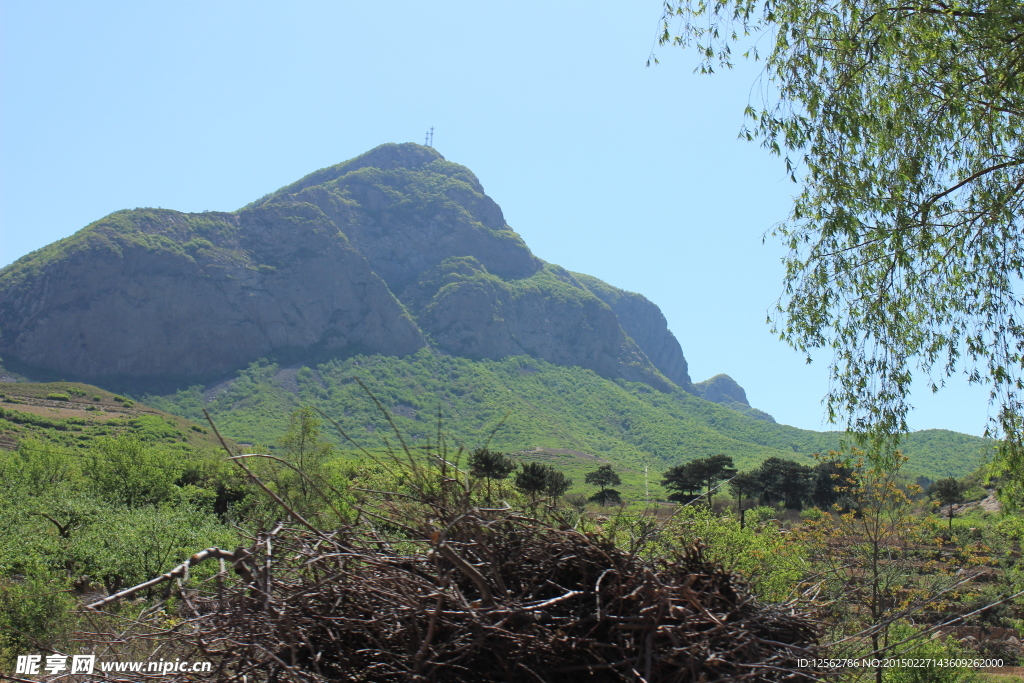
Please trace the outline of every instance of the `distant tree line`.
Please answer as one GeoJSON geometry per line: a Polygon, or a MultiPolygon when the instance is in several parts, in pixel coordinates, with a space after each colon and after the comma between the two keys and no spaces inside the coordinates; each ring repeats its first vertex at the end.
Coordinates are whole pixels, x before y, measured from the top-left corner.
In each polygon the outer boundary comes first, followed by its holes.
{"type": "Polygon", "coordinates": [[[700,458],[672,468],[663,475],[662,485],[675,492],[668,497],[671,501],[690,502],[703,492],[709,492],[725,480],[729,491],[742,504],[744,499],[762,505],[782,505],[790,509],[801,509],[806,506],[828,508],[836,504],[845,505],[846,488],[853,471],[841,462],[826,460],[812,466],[776,457],[767,458],[758,469],[742,472],[735,470],[731,456],[717,455],[706,458],[700,458]]]}
{"type": "MultiPolygon", "coordinates": [[[[757,505],[781,506],[797,510],[809,507],[828,509],[838,505],[845,510],[857,506],[849,491],[855,484],[856,471],[852,466],[836,460],[824,460],[812,466],[777,457],[768,458],[756,469],[738,472],[731,457],[721,454],[698,459],[670,468],[663,476],[662,485],[671,491],[669,500],[688,503],[721,489],[729,490],[740,509],[757,505]]],[[[478,448],[470,453],[469,462],[471,475],[485,481],[487,501],[492,499],[492,483],[512,478],[512,484],[520,492],[534,501],[563,496],[573,484],[572,480],[550,465],[538,462],[517,463],[510,455],[486,448],[478,448]]],[[[585,475],[585,483],[600,488],[597,492],[576,502],[581,508],[588,502],[604,506],[622,504],[621,493],[613,487],[621,485],[621,479],[609,463],[585,475]]],[[[951,477],[927,486],[928,494],[945,506],[962,502],[965,485],[951,477]]]]}
{"type": "Polygon", "coordinates": [[[572,486],[572,480],[551,466],[536,462],[525,463],[521,467],[508,455],[485,448],[478,448],[470,454],[469,462],[471,474],[475,477],[485,479],[488,501],[491,497],[491,482],[505,480],[518,468],[513,484],[518,490],[532,499],[547,497],[555,498],[563,495],[572,486]]]}
{"type": "MultiPolygon", "coordinates": [[[[485,448],[478,448],[471,452],[469,458],[470,472],[472,476],[485,480],[487,500],[492,498],[492,483],[504,480],[515,474],[512,485],[523,494],[534,500],[544,497],[556,498],[564,495],[572,485],[572,480],[550,465],[537,462],[518,463],[511,457],[503,453],[485,448]]],[[[621,493],[613,487],[621,484],[621,479],[610,464],[606,464],[585,475],[585,482],[590,485],[598,486],[600,490],[582,502],[584,506],[587,500],[604,506],[622,504],[621,493]]]]}

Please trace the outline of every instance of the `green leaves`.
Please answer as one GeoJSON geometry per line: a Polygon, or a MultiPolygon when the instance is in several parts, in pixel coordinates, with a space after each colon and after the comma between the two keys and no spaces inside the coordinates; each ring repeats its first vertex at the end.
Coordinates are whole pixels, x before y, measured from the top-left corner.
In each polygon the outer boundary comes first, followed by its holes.
{"type": "Polygon", "coordinates": [[[491,501],[491,482],[504,480],[516,469],[517,463],[510,457],[500,452],[482,446],[473,450],[469,458],[469,463],[471,470],[471,474],[475,477],[486,479],[487,493],[487,499],[491,501]]]}
{"type": "Polygon", "coordinates": [[[163,450],[146,443],[133,436],[125,436],[114,439],[100,440],[88,459],[87,472],[98,494],[112,504],[125,506],[130,508],[156,504],[174,498],[177,488],[176,483],[185,468],[180,458],[167,457],[163,450]]]}
{"type": "Polygon", "coordinates": [[[682,21],[676,44],[712,39],[700,53],[702,66],[722,57],[740,32],[770,45],[765,68],[779,95],[755,118],[753,105],[746,107],[747,136],[785,159],[787,170],[800,187],[789,219],[773,232],[789,247],[784,291],[773,320],[776,330],[798,350],[832,349],[833,386],[826,403],[829,416],[846,416],[848,428],[871,432],[878,453],[892,450],[894,437],[905,431],[912,377],[917,370],[939,387],[942,378],[958,374],[992,385],[992,398],[1005,409],[993,428],[1015,449],[1022,359],[1020,328],[1012,323],[1018,304],[1024,249],[1019,220],[1024,204],[1024,153],[1020,133],[1024,111],[1024,34],[1019,3],[1002,0],[953,6],[927,2],[896,7],[882,2],[788,0],[762,4],[739,0],[712,3],[669,0],[664,14],[682,21]]]}
{"type": "Polygon", "coordinates": [[[564,494],[572,484],[572,480],[565,477],[563,473],[557,470],[552,466],[537,462],[529,462],[524,464],[515,479],[515,486],[526,495],[532,498],[536,498],[543,494],[549,497],[555,498],[564,494]]]}
{"type": "Polygon", "coordinates": [[[602,490],[611,487],[621,485],[621,479],[618,474],[614,471],[612,465],[602,465],[596,470],[586,474],[585,481],[587,484],[599,486],[602,490]]]}
{"type": "Polygon", "coordinates": [[[236,534],[213,517],[199,510],[163,505],[132,508],[115,508],[106,512],[102,519],[84,528],[72,538],[69,554],[81,573],[103,581],[110,590],[140,583],[168,570],[198,550],[213,546],[229,547],[238,541],[236,534]]]}
{"type": "Polygon", "coordinates": [[[669,498],[673,500],[687,500],[683,493],[691,495],[707,486],[709,495],[713,492],[715,485],[720,481],[734,476],[737,472],[733,466],[733,459],[725,455],[719,454],[704,458],[697,458],[685,464],[671,468],[663,476],[662,485],[677,492],[669,498]]]}

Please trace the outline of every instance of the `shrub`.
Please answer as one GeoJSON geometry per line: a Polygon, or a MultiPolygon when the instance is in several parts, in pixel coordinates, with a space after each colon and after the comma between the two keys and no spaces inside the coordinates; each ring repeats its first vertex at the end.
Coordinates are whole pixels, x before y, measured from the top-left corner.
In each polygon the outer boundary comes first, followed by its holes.
{"type": "Polygon", "coordinates": [[[791,593],[806,569],[807,546],[791,535],[773,533],[771,528],[758,528],[760,523],[776,512],[768,506],[747,510],[747,525],[742,529],[738,520],[731,517],[719,517],[703,506],[689,506],[679,510],[662,535],[662,554],[667,554],[679,546],[685,547],[698,539],[706,545],[706,555],[729,571],[736,573],[748,580],[759,597],[774,601],[780,601],[792,597],[791,593]]]}
{"type": "Polygon", "coordinates": [[[64,649],[77,622],[72,610],[75,601],[68,595],[70,587],[67,581],[42,574],[33,574],[17,581],[0,577],[0,669],[10,671],[17,655],[44,649],[64,649]]]}
{"type": "Polygon", "coordinates": [[[176,508],[154,507],[116,510],[105,516],[101,523],[95,523],[84,529],[73,539],[72,550],[73,558],[81,572],[102,580],[111,591],[142,582],[170,569],[199,549],[219,545],[230,548],[238,539],[233,531],[219,523],[214,516],[186,507],[176,508]]]}
{"type": "Polygon", "coordinates": [[[579,514],[581,514],[585,512],[588,501],[587,497],[582,494],[572,494],[566,495],[563,499],[565,503],[579,514]]]}
{"type": "MultiPolygon", "coordinates": [[[[937,660],[963,658],[966,651],[952,638],[934,639],[922,637],[895,648],[889,656],[899,661],[918,660],[915,664],[928,663],[928,666],[896,667],[885,669],[883,675],[883,683],[968,683],[981,680],[969,667],[937,666],[931,663],[937,660]]],[[[921,631],[912,626],[903,624],[892,627],[889,635],[891,645],[915,636],[921,631]]]]}
{"type": "Polygon", "coordinates": [[[156,504],[172,499],[176,488],[175,484],[183,469],[181,461],[167,457],[164,451],[157,449],[133,436],[123,436],[115,439],[101,439],[91,453],[87,472],[99,494],[113,504],[134,507],[156,504]]]}

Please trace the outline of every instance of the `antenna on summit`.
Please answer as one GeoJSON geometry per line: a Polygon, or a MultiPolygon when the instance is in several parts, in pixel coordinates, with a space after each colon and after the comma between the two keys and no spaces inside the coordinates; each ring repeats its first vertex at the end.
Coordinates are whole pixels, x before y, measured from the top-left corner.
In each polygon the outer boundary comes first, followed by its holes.
{"type": "Polygon", "coordinates": [[[425,146],[433,147],[434,128],[432,125],[425,135],[425,146]]]}

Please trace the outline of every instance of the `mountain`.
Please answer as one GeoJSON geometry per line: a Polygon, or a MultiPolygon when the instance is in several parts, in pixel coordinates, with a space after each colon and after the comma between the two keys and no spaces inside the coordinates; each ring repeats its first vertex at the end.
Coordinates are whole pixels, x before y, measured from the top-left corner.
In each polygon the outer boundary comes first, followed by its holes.
{"type": "MultiPolygon", "coordinates": [[[[136,396],[155,408],[200,422],[206,407],[227,435],[240,441],[273,445],[286,428],[290,411],[301,405],[318,406],[362,442],[376,443],[391,427],[353,378],[358,376],[380,400],[404,435],[417,442],[436,437],[440,412],[443,433],[469,448],[486,442],[529,459],[552,461],[578,481],[597,463],[613,463],[623,472],[623,491],[635,498],[669,465],[723,452],[745,468],[773,455],[811,462],[813,454],[841,447],[841,434],[812,432],[776,424],[769,415],[750,407],[743,388],[725,374],[692,383],[685,357],[659,308],[645,297],[546,262],[532,253],[468,169],[450,162],[429,146],[385,144],[355,159],[318,171],[233,213],[188,214],[164,209],[121,210],[0,270],[0,382],[21,379],[85,381],[136,396]]],[[[908,436],[909,472],[936,478],[975,470],[991,445],[981,439],[937,430],[908,436]]],[[[10,441],[30,433],[34,418],[10,414],[0,428],[10,441]]],[[[35,411],[86,410],[42,395],[35,411]]],[[[82,415],[69,412],[65,424],[78,429],[82,415]]]]}
{"type": "Polygon", "coordinates": [[[31,376],[70,378],[145,392],[216,381],[265,356],[298,362],[372,354],[402,357],[426,348],[474,360],[527,356],[565,367],[581,366],[607,378],[641,382],[660,391],[683,390],[743,410],[749,410],[743,390],[724,375],[700,384],[691,383],[684,354],[657,306],[642,296],[540,260],[506,223],[501,210],[467,168],[447,161],[433,148],[410,143],[383,145],[353,160],[317,171],[232,213],[210,212],[193,214],[161,209],[120,210],[53,244],[28,255],[0,271],[0,357],[31,376]]]}

